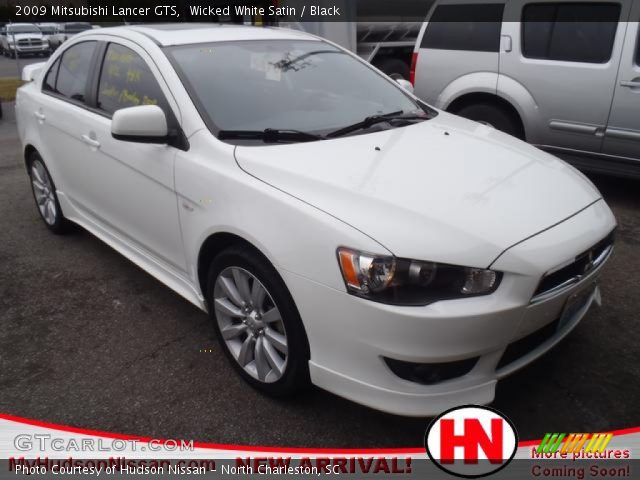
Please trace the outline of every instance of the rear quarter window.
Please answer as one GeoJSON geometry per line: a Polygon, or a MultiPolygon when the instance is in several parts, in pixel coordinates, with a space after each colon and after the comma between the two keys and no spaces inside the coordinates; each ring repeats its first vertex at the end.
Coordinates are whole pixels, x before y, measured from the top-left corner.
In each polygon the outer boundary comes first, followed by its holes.
{"type": "Polygon", "coordinates": [[[57,59],[47,73],[44,80],[43,85],[43,90],[51,92],[56,92],[56,83],[60,61],[60,59],[57,59]]]}
{"type": "Polygon", "coordinates": [[[420,48],[497,52],[499,51],[501,28],[504,8],[504,4],[458,4],[454,5],[438,5],[429,21],[420,48]]]}

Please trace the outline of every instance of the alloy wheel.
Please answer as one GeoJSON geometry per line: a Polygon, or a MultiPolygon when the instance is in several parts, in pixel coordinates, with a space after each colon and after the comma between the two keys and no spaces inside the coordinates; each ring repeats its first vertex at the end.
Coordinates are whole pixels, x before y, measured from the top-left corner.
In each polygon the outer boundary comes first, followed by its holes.
{"type": "Polygon", "coordinates": [[[216,320],[225,344],[239,365],[252,377],[264,383],[272,383],[278,381],[284,374],[287,366],[288,348],[286,331],[280,312],[271,295],[262,283],[250,272],[242,268],[231,266],[221,271],[215,282],[213,299],[216,320]]]}
{"type": "Polygon", "coordinates": [[[58,213],[53,184],[42,162],[38,160],[34,160],[31,167],[31,181],[34,194],[38,208],[42,217],[48,225],[54,225],[57,219],[58,213]]]}

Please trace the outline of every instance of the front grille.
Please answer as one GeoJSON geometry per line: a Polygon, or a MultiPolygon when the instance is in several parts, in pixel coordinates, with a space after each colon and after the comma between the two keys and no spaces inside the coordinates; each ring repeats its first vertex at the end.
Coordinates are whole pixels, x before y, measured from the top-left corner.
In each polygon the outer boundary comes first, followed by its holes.
{"type": "Polygon", "coordinates": [[[496,370],[498,370],[516,361],[537,348],[551,338],[557,331],[560,319],[557,319],[540,329],[517,341],[508,345],[499,362],[496,370]]]}
{"type": "Polygon", "coordinates": [[[21,39],[17,41],[17,42],[19,46],[41,46],[42,44],[42,40],[38,39],[21,39]]]}
{"type": "Polygon", "coordinates": [[[588,250],[575,257],[574,261],[568,265],[543,277],[539,285],[534,294],[533,300],[540,296],[548,293],[565,285],[570,285],[578,281],[603,263],[614,244],[614,234],[612,232],[604,239],[599,242],[588,250]]]}

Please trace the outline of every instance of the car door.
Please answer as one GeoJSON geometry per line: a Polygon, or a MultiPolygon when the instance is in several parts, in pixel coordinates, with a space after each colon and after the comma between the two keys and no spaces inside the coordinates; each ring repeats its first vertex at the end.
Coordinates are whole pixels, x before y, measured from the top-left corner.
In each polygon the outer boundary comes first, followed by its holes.
{"type": "Polygon", "coordinates": [[[627,30],[626,40],[622,54],[612,107],[604,139],[603,154],[629,158],[640,161],[640,26],[640,2],[634,2],[627,30]]]}
{"type": "Polygon", "coordinates": [[[66,49],[49,68],[45,74],[42,85],[42,93],[39,104],[32,113],[38,124],[39,134],[41,138],[40,152],[46,162],[56,184],[61,202],[69,201],[75,206],[83,203],[81,196],[83,178],[77,166],[84,161],[86,156],[86,146],[81,137],[78,126],[91,114],[87,111],[87,98],[88,84],[98,44],[96,41],[84,41],[75,44],[66,49]]]}
{"type": "Polygon", "coordinates": [[[103,45],[102,63],[96,70],[94,97],[91,103],[94,110],[76,125],[85,144],[85,157],[78,165],[78,171],[83,177],[79,193],[87,210],[94,219],[113,234],[157,261],[183,274],[186,270],[174,183],[174,166],[177,150],[174,146],[120,141],[111,136],[111,117],[116,110],[142,104],[157,104],[165,111],[170,128],[179,129],[179,109],[151,58],[145,51],[133,43],[123,39],[103,45]]]}
{"type": "Polygon", "coordinates": [[[534,144],[578,151],[600,152],[611,103],[626,26],[625,21],[629,12],[629,2],[624,0],[600,1],[568,0],[560,2],[515,0],[506,3],[505,17],[510,20],[503,25],[503,46],[500,57],[499,91],[520,91],[527,99],[527,140],[534,144]]]}

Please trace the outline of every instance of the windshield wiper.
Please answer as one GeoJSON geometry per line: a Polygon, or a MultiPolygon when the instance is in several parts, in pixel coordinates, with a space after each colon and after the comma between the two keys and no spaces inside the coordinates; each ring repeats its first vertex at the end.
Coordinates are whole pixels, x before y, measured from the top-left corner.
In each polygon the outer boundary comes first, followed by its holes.
{"type": "Polygon", "coordinates": [[[394,120],[405,120],[409,121],[416,120],[427,120],[430,118],[426,115],[408,114],[404,113],[404,111],[401,110],[388,113],[369,116],[363,120],[331,132],[326,135],[327,138],[333,138],[343,136],[356,131],[366,129],[376,124],[387,122],[394,120]]]}
{"type": "Polygon", "coordinates": [[[220,130],[217,137],[221,140],[261,140],[266,143],[289,142],[287,141],[298,142],[322,140],[327,140],[324,136],[298,130],[290,129],[274,129],[268,128],[264,130],[220,130]]]}

